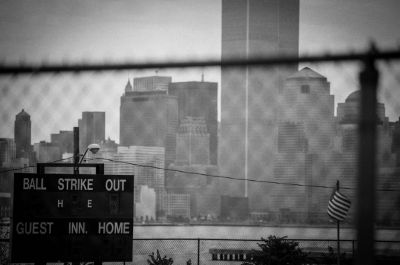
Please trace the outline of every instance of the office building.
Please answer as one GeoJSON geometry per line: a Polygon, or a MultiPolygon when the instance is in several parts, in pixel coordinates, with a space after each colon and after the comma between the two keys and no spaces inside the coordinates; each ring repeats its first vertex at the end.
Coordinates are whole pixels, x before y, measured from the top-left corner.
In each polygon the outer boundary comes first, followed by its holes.
{"type": "Polygon", "coordinates": [[[105,140],[105,112],[99,112],[82,112],[82,118],[78,120],[79,134],[79,149],[81,153],[85,152],[88,146],[89,145],[94,143],[98,144],[105,140]]]}
{"type": "Polygon", "coordinates": [[[164,163],[165,155],[165,149],[162,147],[138,146],[131,146],[127,147],[123,146],[118,146],[117,152],[115,153],[110,152],[100,153],[99,156],[108,160],[104,160],[105,168],[105,174],[128,175],[134,175],[135,177],[134,186],[147,186],[155,190],[156,194],[156,205],[157,213],[159,213],[161,209],[162,194],[165,190],[165,176],[164,171],[165,161],[164,163]]]}
{"type": "Polygon", "coordinates": [[[171,165],[169,169],[173,170],[173,174],[166,175],[165,186],[167,193],[180,194],[188,194],[190,197],[190,214],[192,218],[215,219],[220,215],[220,201],[221,197],[220,195],[222,186],[220,186],[220,179],[211,176],[218,175],[218,168],[214,165],[171,165]]]}
{"type": "Polygon", "coordinates": [[[0,138],[0,167],[2,167],[3,163],[6,164],[10,164],[16,157],[16,148],[15,144],[14,139],[8,138],[0,138]]]}
{"type": "MultiPolygon", "coordinates": [[[[235,68],[221,68],[221,132],[219,143],[220,148],[218,161],[223,175],[246,179],[269,180],[273,174],[273,163],[276,144],[274,139],[277,125],[276,116],[279,90],[282,89],[283,80],[291,74],[297,71],[297,64],[292,64],[284,67],[262,68],[251,67],[235,68]]],[[[299,0],[222,0],[222,40],[221,53],[223,62],[232,58],[244,59],[265,56],[276,56],[283,55],[298,56],[299,38],[299,0]]],[[[246,180],[241,183],[237,182],[227,183],[227,196],[247,196],[251,193],[246,180]]],[[[250,210],[252,205],[250,201],[250,210]]]]}
{"type": "Polygon", "coordinates": [[[30,158],[32,150],[31,141],[31,123],[30,116],[23,108],[22,111],[16,115],[14,130],[14,139],[16,146],[16,157],[19,158],[30,158]]]}
{"type": "MultiPolygon", "coordinates": [[[[167,218],[182,218],[182,221],[187,221],[190,217],[190,196],[191,195],[187,194],[165,193],[163,196],[162,205],[163,211],[164,211],[167,218]]],[[[171,219],[174,220],[176,219],[171,219]]]]}
{"type": "Polygon", "coordinates": [[[197,118],[191,117],[186,117],[181,123],[176,136],[177,141],[176,156],[176,165],[210,165],[210,149],[209,151],[210,136],[207,130],[207,126],[205,120],[201,117],[197,118]]]}
{"type": "Polygon", "coordinates": [[[133,87],[134,91],[144,91],[163,90],[167,90],[169,85],[172,81],[172,77],[168,76],[150,76],[148,77],[140,77],[134,78],[133,83],[133,87]]]}
{"type": "Polygon", "coordinates": [[[121,98],[120,115],[120,146],[142,146],[165,147],[165,161],[166,165],[174,162],[176,154],[176,133],[178,125],[178,111],[177,98],[168,94],[168,90],[132,91],[129,81],[121,98]]]}
{"type": "Polygon", "coordinates": [[[36,161],[40,163],[48,163],[62,158],[62,154],[60,148],[57,144],[50,143],[43,141],[38,142],[40,143],[35,143],[34,145],[34,149],[36,157],[36,161]]]}
{"type": "Polygon", "coordinates": [[[179,126],[185,118],[189,116],[192,117],[201,117],[205,119],[208,132],[210,135],[209,147],[210,153],[210,163],[217,166],[218,152],[218,122],[217,118],[218,114],[218,84],[215,82],[206,82],[203,80],[200,82],[195,81],[185,82],[174,82],[169,84],[169,94],[177,97],[178,101],[178,108],[179,126]]]}
{"type": "Polygon", "coordinates": [[[63,131],[63,130],[58,133],[51,134],[51,143],[59,146],[61,154],[68,153],[73,153],[73,131],[63,131]]]}
{"type": "MultiPolygon", "coordinates": [[[[344,153],[351,153],[356,154],[358,150],[358,126],[359,118],[360,96],[360,91],[358,90],[351,93],[346,99],[344,103],[339,103],[337,109],[337,118],[340,130],[339,133],[341,141],[340,150],[344,153]]],[[[394,163],[394,154],[392,158],[393,144],[393,128],[390,127],[388,117],[385,116],[385,107],[383,103],[377,102],[377,112],[378,124],[377,128],[378,138],[378,151],[377,155],[379,166],[388,166],[394,163]]]]}
{"type": "Polygon", "coordinates": [[[135,216],[136,220],[142,221],[143,222],[147,222],[152,220],[156,220],[156,193],[154,189],[150,188],[146,185],[138,185],[136,186],[135,187],[135,216]]]}

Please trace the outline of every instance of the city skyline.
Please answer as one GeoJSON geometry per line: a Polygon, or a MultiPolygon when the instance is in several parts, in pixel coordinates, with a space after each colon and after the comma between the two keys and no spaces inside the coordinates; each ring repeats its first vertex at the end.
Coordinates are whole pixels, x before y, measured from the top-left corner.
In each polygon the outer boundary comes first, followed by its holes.
{"type": "MultiPolygon", "coordinates": [[[[360,92],[356,91],[349,94],[344,102],[337,105],[338,115],[334,116],[333,107],[334,101],[330,91],[330,84],[328,79],[312,69],[306,67],[284,80],[284,86],[279,98],[279,126],[277,130],[277,142],[272,144],[278,148],[274,155],[272,172],[266,174],[266,179],[261,178],[256,181],[282,181],[288,183],[294,182],[308,188],[281,187],[280,190],[273,190],[272,186],[250,185],[247,212],[240,215],[270,220],[270,214],[277,217],[281,214],[290,220],[291,216],[301,223],[311,219],[317,222],[325,222],[325,202],[329,197],[325,190],[313,189],[315,183],[328,187],[335,178],[339,178],[345,187],[354,187],[357,159],[357,121],[360,92]],[[256,207],[251,198],[256,197],[256,207]],[[290,191],[291,196],[284,196],[290,191]],[[307,203],[299,203],[304,199],[307,203]],[[268,208],[276,204],[272,209],[268,208]]],[[[162,174],[162,189],[156,192],[156,197],[159,202],[157,218],[160,213],[161,197],[165,195],[166,203],[163,207],[175,215],[182,213],[185,218],[194,218],[193,213],[197,212],[200,206],[210,205],[200,191],[209,192],[209,196],[221,195],[214,198],[215,202],[223,203],[222,197],[229,195],[228,201],[242,200],[248,196],[232,196],[228,188],[225,179],[210,185],[214,180],[204,178],[202,183],[188,172],[196,174],[215,174],[241,179],[237,173],[229,175],[221,174],[217,167],[212,167],[205,158],[201,164],[175,164],[170,167],[159,159],[155,168],[184,172],[188,175],[162,174]],[[188,203],[190,192],[190,208],[188,203]],[[201,189],[196,192],[196,187],[201,189]]],[[[379,146],[377,155],[383,176],[378,185],[396,185],[395,174],[395,157],[397,150],[392,148],[396,140],[391,132],[398,127],[398,123],[390,123],[386,116],[384,104],[378,102],[379,130],[379,146]]],[[[154,166],[152,161],[139,161],[123,156],[124,150],[142,150],[150,155],[149,150],[165,150],[164,147],[124,146],[119,147],[114,143],[116,150],[106,149],[104,155],[100,155],[100,159],[105,158],[106,173],[130,174],[133,164],[142,165],[135,175],[146,176],[150,173],[145,167],[154,166]],[[124,162],[134,163],[128,167],[124,162]]],[[[52,143],[39,142],[34,148],[38,162],[50,161],[57,151],[52,143]]],[[[386,217],[391,200],[385,197],[380,202],[379,222],[391,222],[386,217]]],[[[205,136],[206,128],[205,119],[201,118],[198,124],[192,127],[199,136],[205,136]]],[[[219,209],[208,210],[201,208],[203,213],[210,214],[215,218],[219,215],[219,209]]],[[[350,212],[349,220],[354,220],[354,208],[350,212]]],[[[185,122],[185,126],[192,123],[192,118],[188,117],[185,122]]],[[[165,156],[158,151],[163,161],[168,162],[165,156]]],[[[15,116],[29,116],[22,111],[15,116]]],[[[160,90],[149,90],[141,93],[152,93],[160,90]]],[[[128,82],[126,93],[132,92],[128,82]]],[[[354,201],[354,194],[348,191],[350,198],[354,201]]],[[[225,219],[230,216],[229,211],[224,213],[225,219]]],[[[200,149],[198,154],[204,154],[208,152],[200,149]]],[[[245,210],[246,201],[240,201],[245,210]]],[[[176,132],[177,136],[185,130],[176,132]]],[[[83,116],[91,113],[83,112],[83,116]]],[[[204,142],[196,148],[206,144],[204,142]]]]}
{"type": "MultiPolygon", "coordinates": [[[[4,62],[55,62],[90,61],[163,60],[219,58],[221,49],[221,1],[184,1],[126,1],[95,3],[90,1],[67,3],[42,0],[37,2],[22,1],[2,2],[0,12],[1,29],[0,56],[4,62]],[[161,48],[158,42],[161,38],[164,44],[161,48]],[[78,40],[75,45],[66,45],[78,40]]],[[[0,109],[4,126],[0,131],[0,137],[10,137],[13,133],[11,129],[12,119],[8,113],[13,113],[23,108],[29,109],[33,120],[37,121],[46,116],[46,108],[55,106],[59,108],[59,118],[43,127],[35,125],[32,130],[34,137],[33,141],[49,140],[48,135],[59,130],[70,130],[82,111],[105,111],[109,125],[105,136],[118,140],[118,121],[117,108],[122,87],[128,77],[154,74],[155,70],[145,72],[125,71],[114,75],[94,76],[85,74],[77,77],[67,75],[33,79],[22,77],[17,80],[0,79],[1,98],[0,102],[4,109],[0,109]],[[72,110],[66,102],[59,104],[58,95],[65,94],[70,98],[79,97],[79,89],[89,100],[75,100],[72,110]],[[93,99],[106,90],[109,96],[102,99],[93,99]],[[42,93],[47,95],[46,99],[30,100],[42,93]],[[16,98],[24,94],[26,98],[16,98]]],[[[372,39],[381,48],[397,48],[399,43],[397,32],[400,25],[396,12],[400,2],[391,0],[381,1],[322,1],[309,0],[300,2],[299,54],[310,54],[344,52],[366,49],[372,39]]],[[[333,93],[337,102],[343,102],[347,95],[358,88],[355,65],[343,65],[339,67],[328,65],[309,65],[331,80],[333,93]]],[[[159,75],[172,75],[175,82],[201,79],[201,72],[204,71],[206,81],[217,82],[220,89],[219,70],[205,68],[180,70],[162,69],[159,75]]],[[[393,96],[382,93],[383,102],[387,104],[387,112],[390,120],[396,120],[400,108],[392,99],[399,95],[389,84],[382,84],[393,96]]]]}
{"type": "Polygon", "coordinates": [[[368,261],[399,261],[400,225],[400,25],[398,0],[117,0],[58,0],[16,0],[0,2],[0,131],[0,213],[3,235],[1,262],[92,262],[96,264],[118,261],[140,264],[154,260],[154,251],[175,263],[195,263],[196,245],[198,265],[212,261],[256,263],[258,257],[266,260],[269,250],[262,247],[274,242],[293,243],[303,262],[354,262],[364,265],[368,261]],[[257,254],[253,245],[259,245],[263,250],[262,256],[257,254]],[[330,246],[337,238],[337,250],[330,246]],[[247,59],[263,59],[248,64],[247,59]]]}

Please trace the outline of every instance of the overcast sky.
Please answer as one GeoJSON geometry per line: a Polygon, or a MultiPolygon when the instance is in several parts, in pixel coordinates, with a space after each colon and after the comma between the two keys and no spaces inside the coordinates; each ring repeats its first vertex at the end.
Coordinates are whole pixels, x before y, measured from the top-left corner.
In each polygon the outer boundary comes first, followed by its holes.
{"type": "MultiPolygon", "coordinates": [[[[6,62],[29,61],[27,62],[129,60],[163,60],[220,58],[221,43],[221,1],[217,0],[83,0],[79,1],[75,0],[1,0],[0,5],[0,59],[6,62]]],[[[1,80],[1,115],[3,124],[9,124],[0,130],[0,137],[12,137],[14,115],[24,107],[31,114],[33,122],[33,142],[44,139],[49,140],[49,134],[62,129],[72,129],[82,110],[107,110],[108,127],[106,134],[118,139],[119,100],[128,77],[147,74],[143,73],[124,72],[110,76],[104,75],[70,77],[63,77],[64,82],[59,82],[58,77],[35,79],[18,78],[11,80],[1,80]],[[91,88],[101,87],[100,92],[106,94],[107,102],[100,99],[95,102],[81,101],[73,102],[73,108],[65,98],[60,98],[60,92],[69,97],[78,80],[82,91],[73,94],[93,97],[91,88]],[[60,120],[45,130],[38,120],[60,120]],[[61,117],[46,116],[49,109],[61,113],[61,117]],[[72,111],[57,111],[61,106],[72,111]],[[37,84],[36,93],[30,90],[37,84]],[[37,99],[32,104],[32,97],[37,99]]],[[[313,54],[365,49],[371,40],[375,41],[380,48],[396,48],[400,46],[400,21],[399,17],[400,1],[396,0],[301,0],[300,9],[300,54],[313,54]]],[[[327,76],[332,85],[331,91],[335,96],[335,103],[343,102],[347,95],[357,88],[354,68],[333,66],[311,65],[317,70],[327,76]]],[[[169,72],[165,70],[159,74],[172,74],[175,81],[199,79],[199,72],[193,71],[169,72]]],[[[392,119],[399,116],[400,110],[397,102],[386,102],[389,115],[392,119]]],[[[206,80],[219,81],[219,73],[205,68],[206,80]]],[[[393,96],[390,92],[383,100],[393,101],[393,96]]]]}

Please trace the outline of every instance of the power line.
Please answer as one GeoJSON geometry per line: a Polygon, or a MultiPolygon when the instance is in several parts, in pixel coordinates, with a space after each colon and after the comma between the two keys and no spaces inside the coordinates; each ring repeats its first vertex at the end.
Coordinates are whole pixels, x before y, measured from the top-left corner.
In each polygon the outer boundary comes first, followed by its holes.
{"type": "MultiPolygon", "coordinates": [[[[112,162],[117,163],[132,165],[133,166],[149,168],[180,173],[204,176],[208,177],[225,179],[237,181],[246,181],[246,179],[226,176],[220,175],[209,174],[191,171],[169,168],[159,167],[151,165],[140,164],[131,162],[116,160],[105,158],[88,158],[85,160],[103,160],[112,162]]],[[[291,186],[302,187],[320,188],[329,189],[333,189],[336,187],[334,186],[303,184],[287,182],[283,182],[264,180],[251,179],[247,179],[247,181],[257,183],[265,183],[270,184],[291,186]]],[[[7,169],[9,170],[0,171],[0,173],[3,173],[22,170],[28,168],[33,168],[37,166],[26,166],[26,167],[7,169]]],[[[394,189],[376,189],[376,191],[383,192],[400,192],[400,190],[394,189]]],[[[72,159],[74,157],[69,157],[62,159],[57,160],[47,163],[54,163],[66,160],[72,159]]],[[[340,189],[353,190],[357,189],[353,187],[349,187],[341,186],[340,189]]]]}
{"type": "MultiPolygon", "coordinates": [[[[38,166],[32,165],[28,166],[26,166],[18,168],[13,168],[5,170],[0,171],[0,174],[14,171],[18,171],[29,168],[35,168],[38,166]]],[[[65,158],[56,160],[49,162],[45,162],[48,163],[54,163],[66,160],[72,159],[74,157],[67,157],[69,158],[65,158]]]]}
{"type": "MultiPolygon", "coordinates": [[[[209,177],[225,179],[242,181],[246,181],[246,179],[226,176],[220,175],[209,174],[197,172],[181,170],[177,169],[160,167],[135,163],[124,161],[116,160],[105,158],[91,158],[90,160],[103,160],[118,163],[127,164],[140,167],[144,167],[149,168],[161,170],[181,173],[188,174],[199,175],[209,177]]],[[[281,185],[293,186],[304,187],[321,188],[330,189],[334,189],[336,186],[317,185],[293,183],[287,182],[283,182],[263,180],[251,179],[247,179],[248,182],[263,183],[281,185]]],[[[387,192],[392,191],[396,191],[400,192],[400,190],[392,189],[376,189],[376,191],[385,191],[387,192]]],[[[357,189],[353,187],[342,187],[341,185],[340,189],[353,190],[357,189]]]]}

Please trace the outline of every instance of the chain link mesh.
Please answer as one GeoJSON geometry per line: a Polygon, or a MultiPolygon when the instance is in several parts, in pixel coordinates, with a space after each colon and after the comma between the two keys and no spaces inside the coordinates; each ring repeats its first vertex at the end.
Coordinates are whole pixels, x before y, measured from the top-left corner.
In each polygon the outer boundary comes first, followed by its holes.
{"type": "MultiPolygon", "coordinates": [[[[84,119],[83,112],[105,112],[101,151],[97,155],[88,154],[86,162],[105,163],[105,174],[132,174],[136,175],[135,200],[136,209],[135,222],[162,228],[160,233],[169,235],[167,224],[216,225],[252,225],[273,227],[268,232],[273,235],[281,225],[293,228],[278,233],[294,238],[310,239],[299,244],[306,251],[328,253],[328,247],[335,247],[335,224],[325,212],[337,179],[340,183],[340,191],[350,199],[351,207],[343,225],[342,235],[346,240],[355,239],[354,225],[357,206],[358,141],[359,137],[358,125],[360,97],[358,75],[363,66],[360,62],[302,63],[297,72],[294,66],[252,66],[220,69],[216,67],[123,71],[88,73],[63,73],[4,76],[0,77],[0,116],[1,121],[0,136],[13,139],[15,116],[23,110],[30,114],[33,151],[37,162],[48,162],[72,156],[72,142],[65,148],[55,143],[54,135],[79,125],[78,119],[84,119]],[[135,78],[159,76],[172,78],[165,88],[135,87],[135,78]],[[124,100],[140,105],[151,92],[166,101],[135,109],[134,105],[125,106],[124,100]],[[143,139],[138,140],[124,134],[123,121],[140,124],[127,128],[143,139]],[[193,94],[183,94],[184,89],[193,89],[193,94]],[[310,232],[309,226],[321,227],[310,232]]],[[[398,63],[382,61],[377,64],[379,73],[378,108],[378,144],[377,157],[378,167],[376,187],[377,201],[377,240],[390,241],[377,243],[377,253],[397,255],[400,219],[400,183],[398,179],[400,150],[399,97],[400,68],[398,63]]],[[[159,240],[144,236],[139,240],[133,239],[133,264],[146,264],[149,255],[159,249],[162,256],[172,257],[176,264],[185,264],[189,259],[196,265],[198,253],[201,264],[228,264],[232,253],[257,249],[257,241],[243,241],[175,239],[163,238],[159,240]],[[227,250],[225,260],[213,259],[213,253],[227,250]]],[[[223,238],[257,239],[270,235],[251,231],[243,232],[238,238],[236,229],[232,226],[223,238]]],[[[4,160],[2,170],[30,166],[26,171],[36,172],[34,163],[14,163],[4,160]]],[[[12,172],[2,172],[1,192],[10,192],[12,172]]],[[[354,254],[354,241],[342,241],[342,253],[354,254]]],[[[10,217],[10,208],[2,207],[2,217],[10,217]]],[[[196,236],[210,235],[205,232],[196,236]]]]}

